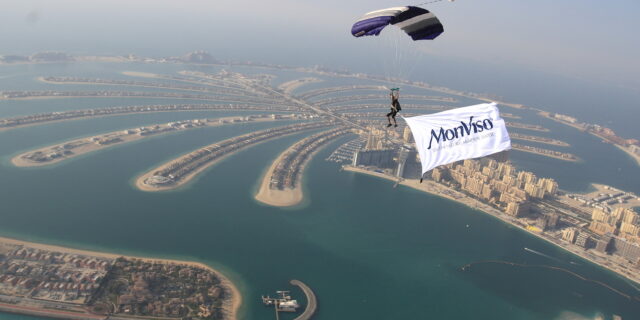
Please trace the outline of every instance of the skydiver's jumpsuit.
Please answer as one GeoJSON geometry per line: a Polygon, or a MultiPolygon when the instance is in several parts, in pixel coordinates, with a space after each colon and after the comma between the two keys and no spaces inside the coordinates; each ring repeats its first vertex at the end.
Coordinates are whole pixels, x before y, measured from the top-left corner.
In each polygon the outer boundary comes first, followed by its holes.
{"type": "Polygon", "coordinates": [[[389,127],[391,124],[391,118],[393,118],[394,123],[397,127],[397,123],[395,117],[400,110],[400,105],[398,99],[398,95],[393,93],[390,94],[391,98],[391,112],[390,112],[385,116],[387,117],[389,122],[389,127]]]}

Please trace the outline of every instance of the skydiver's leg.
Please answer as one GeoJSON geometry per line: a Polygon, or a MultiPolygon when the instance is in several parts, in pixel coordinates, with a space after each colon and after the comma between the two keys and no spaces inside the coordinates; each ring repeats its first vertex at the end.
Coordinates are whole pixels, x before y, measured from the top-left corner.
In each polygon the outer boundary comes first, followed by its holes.
{"type": "Polygon", "coordinates": [[[397,124],[396,117],[395,119],[397,112],[398,111],[394,111],[393,110],[392,114],[391,118],[392,117],[394,122],[394,126],[396,127],[398,126],[397,124]]]}
{"type": "MultiPolygon", "coordinates": [[[[392,126],[391,120],[391,116],[395,116],[393,110],[386,115],[388,122],[387,128],[388,127],[392,126]]],[[[395,119],[394,120],[395,122],[395,119]]]]}

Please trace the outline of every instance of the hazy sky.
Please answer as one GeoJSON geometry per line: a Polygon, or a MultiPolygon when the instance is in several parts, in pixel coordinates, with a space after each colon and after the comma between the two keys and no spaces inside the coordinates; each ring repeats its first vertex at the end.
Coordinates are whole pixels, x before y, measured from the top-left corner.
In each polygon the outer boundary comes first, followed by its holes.
{"type": "MultiPolygon", "coordinates": [[[[0,12],[0,54],[20,53],[24,54],[39,50],[64,50],[77,53],[133,53],[165,55],[176,55],[196,49],[206,49],[215,55],[227,58],[234,55],[259,61],[262,57],[308,57],[307,64],[313,64],[316,57],[340,61],[341,57],[366,53],[361,41],[350,36],[351,23],[365,12],[386,7],[421,3],[377,0],[260,0],[231,1],[225,0],[31,0],[11,1],[3,0],[0,12]]],[[[428,54],[493,64],[511,65],[632,88],[640,88],[640,42],[636,33],[640,30],[637,14],[640,10],[640,0],[613,0],[605,1],[583,0],[457,0],[424,6],[436,13],[445,26],[445,33],[434,41],[424,41],[415,47],[428,54]]]]}

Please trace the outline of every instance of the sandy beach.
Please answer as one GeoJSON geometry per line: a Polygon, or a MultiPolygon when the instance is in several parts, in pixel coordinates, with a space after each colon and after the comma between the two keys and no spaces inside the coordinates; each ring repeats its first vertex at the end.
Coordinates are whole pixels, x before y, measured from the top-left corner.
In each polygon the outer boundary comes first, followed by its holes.
{"type": "Polygon", "coordinates": [[[615,144],[615,146],[619,149],[623,151],[636,161],[639,167],[640,165],[640,155],[633,153],[632,151],[625,147],[615,144]]]}
{"type": "Polygon", "coordinates": [[[297,89],[303,85],[315,83],[322,82],[323,80],[317,78],[309,77],[310,78],[305,78],[297,79],[287,82],[284,83],[278,86],[278,89],[282,90],[285,94],[290,94],[297,89]]]}
{"type": "Polygon", "coordinates": [[[153,78],[162,78],[163,76],[157,74],[144,72],[130,71],[122,71],[121,74],[133,77],[153,78]]]}
{"type": "Polygon", "coordinates": [[[292,146],[279,155],[272,163],[270,167],[263,176],[262,182],[259,190],[255,197],[256,200],[262,203],[273,206],[282,207],[294,206],[302,201],[304,196],[300,185],[298,184],[295,189],[275,190],[269,187],[271,177],[278,164],[293,147],[292,146]]]}
{"type": "Polygon", "coordinates": [[[235,284],[220,272],[205,264],[197,262],[145,257],[130,256],[101,252],[78,249],[30,242],[4,237],[0,237],[0,244],[19,245],[36,249],[57,252],[97,257],[109,259],[115,259],[122,257],[129,259],[137,259],[149,262],[172,264],[185,265],[206,269],[216,275],[220,279],[221,283],[231,294],[231,301],[225,302],[225,311],[231,320],[237,319],[237,314],[242,302],[242,297],[235,284]]]}

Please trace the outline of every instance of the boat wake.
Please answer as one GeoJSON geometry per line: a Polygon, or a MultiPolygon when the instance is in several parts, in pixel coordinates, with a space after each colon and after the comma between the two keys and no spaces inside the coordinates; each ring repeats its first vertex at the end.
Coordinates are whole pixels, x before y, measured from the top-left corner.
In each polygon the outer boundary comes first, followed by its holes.
{"type": "Polygon", "coordinates": [[[560,263],[564,263],[564,262],[556,258],[545,254],[535,250],[524,247],[524,250],[537,255],[547,258],[560,263]]]}

